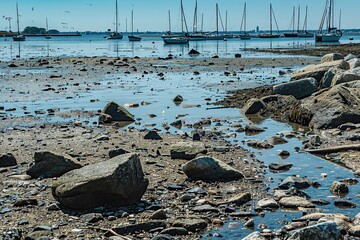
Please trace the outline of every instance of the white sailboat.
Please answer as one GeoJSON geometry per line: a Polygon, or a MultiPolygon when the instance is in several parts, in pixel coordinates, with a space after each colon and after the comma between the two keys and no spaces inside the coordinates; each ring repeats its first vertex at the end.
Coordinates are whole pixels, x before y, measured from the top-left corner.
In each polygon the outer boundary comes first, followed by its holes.
{"type": "MultiPolygon", "coordinates": [[[[270,33],[266,33],[262,34],[259,35],[260,38],[279,38],[280,36],[280,34],[273,34],[272,27],[273,24],[272,23],[273,15],[274,17],[274,19],[276,24],[277,26],[277,24],[274,12],[272,6],[272,4],[270,4],[270,33]]],[[[278,27],[277,28],[278,30],[278,27]]]]}
{"type": "Polygon", "coordinates": [[[251,39],[251,38],[250,34],[246,31],[246,1],[244,4],[244,9],[242,19],[240,30],[240,39],[243,40],[247,40],[251,39]]]}
{"type": "Polygon", "coordinates": [[[107,39],[110,40],[119,40],[123,39],[123,35],[122,34],[118,32],[118,1],[116,0],[116,13],[115,28],[115,32],[113,32],[110,36],[109,35],[107,39]]]}
{"type": "Polygon", "coordinates": [[[323,16],[318,33],[316,35],[315,41],[318,42],[339,42],[339,41],[342,36],[342,31],[338,29],[334,26],[334,0],[327,0],[323,16]],[[327,24],[327,28],[325,32],[323,32],[323,26],[326,20],[327,24]]]}
{"type": "Polygon", "coordinates": [[[298,36],[300,38],[313,38],[314,36],[314,34],[310,32],[308,32],[307,27],[308,11],[308,6],[306,6],[306,12],[304,21],[303,30],[301,31],[299,31],[298,36]]]}
{"type": "Polygon", "coordinates": [[[133,10],[132,9],[131,16],[131,35],[128,36],[129,41],[141,41],[142,38],[139,36],[135,36],[134,33],[133,26],[134,28],[133,24],[134,26],[133,10]]]}
{"type": "Polygon", "coordinates": [[[18,35],[12,37],[13,39],[13,41],[25,41],[26,39],[26,37],[25,36],[20,34],[19,18],[18,3],[16,3],[17,19],[17,25],[18,35]]]}

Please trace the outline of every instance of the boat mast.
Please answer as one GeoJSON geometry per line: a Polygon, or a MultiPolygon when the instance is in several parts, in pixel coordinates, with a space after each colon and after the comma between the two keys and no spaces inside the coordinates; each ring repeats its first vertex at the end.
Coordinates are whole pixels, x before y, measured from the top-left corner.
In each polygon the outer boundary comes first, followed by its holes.
{"type": "Polygon", "coordinates": [[[332,19],[331,14],[332,16],[332,2],[334,1],[330,0],[329,8],[328,19],[328,32],[330,32],[331,28],[331,23],[332,19]]]}
{"type": "Polygon", "coordinates": [[[198,25],[197,20],[197,0],[196,1],[194,14],[193,27],[193,33],[196,33],[197,31],[197,23],[198,25]]]}
{"type": "Polygon", "coordinates": [[[185,15],[184,11],[183,4],[182,0],[181,1],[181,12],[182,28],[182,32],[184,32],[183,27],[184,23],[185,25],[186,31],[188,34],[188,28],[185,15]]]}
{"type": "Polygon", "coordinates": [[[116,33],[118,33],[118,1],[116,0],[116,33]]]}
{"type": "Polygon", "coordinates": [[[131,31],[132,37],[134,34],[133,27],[134,23],[133,16],[133,10],[132,8],[131,15],[131,31]]]}
{"type": "Polygon", "coordinates": [[[46,34],[48,34],[48,19],[46,17],[46,34]]]}
{"type": "Polygon", "coordinates": [[[171,32],[171,14],[169,9],[168,12],[168,17],[169,29],[170,34],[171,32]]]}
{"type": "Polygon", "coordinates": [[[307,32],[307,25],[308,11],[308,6],[306,6],[306,12],[304,22],[303,31],[306,32],[307,32]]]}
{"type": "Polygon", "coordinates": [[[244,33],[246,33],[246,1],[244,4],[244,33]]]}
{"type": "Polygon", "coordinates": [[[202,13],[201,27],[201,32],[203,32],[203,20],[204,14],[202,13]]]}
{"type": "Polygon", "coordinates": [[[341,28],[341,19],[342,11],[340,8],[339,21],[339,25],[338,29],[340,30],[341,28]]]}
{"type": "Polygon", "coordinates": [[[219,25],[218,20],[219,16],[217,15],[219,14],[218,11],[219,13],[218,8],[218,3],[216,3],[216,34],[219,35],[219,25]]]}
{"type": "Polygon", "coordinates": [[[295,31],[295,7],[294,5],[293,10],[292,25],[292,29],[294,33],[295,31]]]}
{"type": "Polygon", "coordinates": [[[20,32],[19,19],[18,4],[19,3],[16,3],[17,17],[17,25],[18,33],[20,36],[20,32]]]}
{"type": "Polygon", "coordinates": [[[270,2],[270,35],[272,35],[272,5],[270,2]]]}
{"type": "Polygon", "coordinates": [[[227,30],[228,16],[228,12],[226,9],[226,14],[225,19],[226,17],[225,22],[225,31],[227,34],[228,31],[227,30]]]}
{"type": "Polygon", "coordinates": [[[300,29],[300,4],[298,7],[298,23],[297,30],[299,33],[300,29]]]}

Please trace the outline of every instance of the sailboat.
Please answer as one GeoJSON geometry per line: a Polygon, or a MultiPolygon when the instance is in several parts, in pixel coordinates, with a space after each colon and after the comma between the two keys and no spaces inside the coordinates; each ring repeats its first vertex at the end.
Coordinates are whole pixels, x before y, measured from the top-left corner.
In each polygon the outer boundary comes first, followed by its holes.
{"type": "Polygon", "coordinates": [[[16,3],[17,19],[17,25],[18,35],[12,37],[13,39],[13,41],[25,41],[26,39],[26,37],[25,36],[20,34],[19,19],[18,3],[16,3]]]}
{"type": "Polygon", "coordinates": [[[338,42],[342,36],[342,31],[337,29],[334,25],[334,0],[327,0],[326,3],[324,12],[322,20],[317,34],[316,35],[315,41],[318,42],[338,42]],[[326,20],[327,22],[327,29],[324,33],[323,31],[323,26],[326,20]]]}
{"type": "Polygon", "coordinates": [[[272,4],[270,4],[270,33],[260,34],[259,37],[262,38],[279,38],[280,36],[280,34],[273,34],[272,29],[272,20],[274,14],[274,19],[277,26],[276,18],[275,20],[275,16],[272,6],[272,4]]]}
{"type": "Polygon", "coordinates": [[[207,36],[207,40],[224,40],[225,38],[225,36],[221,34],[219,34],[219,8],[217,3],[216,6],[216,32],[212,34],[210,34],[207,36]]]}
{"type": "MultiPolygon", "coordinates": [[[[201,31],[198,31],[198,16],[197,18],[198,7],[197,0],[196,1],[194,13],[193,28],[193,33],[190,33],[189,36],[190,41],[196,41],[207,40],[207,36],[202,30],[201,28],[201,31]]],[[[203,24],[203,16],[202,18],[202,26],[203,24]]]]}
{"type": "Polygon", "coordinates": [[[243,40],[249,40],[251,38],[249,33],[246,32],[246,1],[244,4],[244,9],[242,19],[240,30],[240,39],[243,40]]]}
{"type": "Polygon", "coordinates": [[[47,39],[51,39],[51,35],[49,34],[48,27],[48,20],[46,17],[46,34],[45,38],[47,39]]]}
{"type": "Polygon", "coordinates": [[[162,37],[165,44],[189,44],[188,29],[184,12],[183,4],[182,0],[180,1],[181,7],[181,22],[182,34],[180,35],[173,35],[171,32],[171,27],[170,14],[170,10],[169,13],[169,31],[168,33],[163,35],[162,37]],[[186,29],[186,33],[184,30],[184,23],[185,25],[186,29]]]}
{"type": "Polygon", "coordinates": [[[306,12],[304,21],[303,30],[301,31],[299,31],[298,36],[300,38],[313,38],[314,36],[314,34],[310,32],[308,32],[307,27],[308,10],[308,6],[306,6],[306,12]]]}
{"type": "Polygon", "coordinates": [[[123,39],[123,35],[122,34],[118,32],[118,1],[116,0],[116,17],[115,26],[116,24],[115,29],[116,29],[115,32],[113,32],[110,36],[109,35],[107,39],[110,40],[119,40],[123,39]]]}
{"type": "MultiPolygon", "coordinates": [[[[297,37],[298,36],[298,32],[295,32],[295,7],[293,7],[293,13],[291,22],[292,26],[292,32],[286,32],[284,33],[284,37],[289,38],[293,37],[297,37]]],[[[300,12],[300,8],[299,6],[298,15],[298,29],[299,31],[300,12]]]]}
{"type": "Polygon", "coordinates": [[[131,16],[131,22],[132,20],[131,25],[131,35],[128,36],[129,41],[141,41],[142,38],[139,36],[134,36],[133,26],[134,24],[133,15],[133,11],[132,9],[131,16]]]}

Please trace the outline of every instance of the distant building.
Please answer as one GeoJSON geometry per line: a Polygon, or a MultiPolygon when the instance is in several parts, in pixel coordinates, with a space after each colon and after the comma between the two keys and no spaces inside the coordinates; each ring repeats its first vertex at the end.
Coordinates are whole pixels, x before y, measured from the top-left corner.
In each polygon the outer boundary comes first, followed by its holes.
{"type": "Polygon", "coordinates": [[[259,30],[259,26],[256,27],[256,32],[257,32],[261,31],[259,30]]]}

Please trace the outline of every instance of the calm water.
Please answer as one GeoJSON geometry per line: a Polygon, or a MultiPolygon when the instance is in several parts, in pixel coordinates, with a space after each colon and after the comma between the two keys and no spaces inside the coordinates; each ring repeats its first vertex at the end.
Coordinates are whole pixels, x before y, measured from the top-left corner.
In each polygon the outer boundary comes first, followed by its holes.
{"type": "MultiPolygon", "coordinates": [[[[52,37],[50,40],[43,37],[28,37],[25,42],[13,42],[11,38],[0,38],[0,60],[9,60],[19,57],[23,58],[40,57],[71,57],[84,56],[89,57],[96,56],[119,57],[132,57],[136,56],[143,57],[165,57],[169,54],[186,57],[190,49],[197,49],[202,55],[199,57],[211,57],[215,55],[222,57],[233,57],[235,53],[243,52],[244,49],[265,48],[311,48],[316,47],[313,39],[282,38],[276,39],[266,39],[254,38],[250,40],[230,39],[227,41],[208,41],[192,42],[188,45],[165,45],[160,37],[144,37],[141,42],[129,42],[126,35],[123,40],[113,41],[105,39],[103,34],[94,34],[92,35],[86,35],[79,37],[52,37]]],[[[245,57],[253,57],[264,56],[264,54],[246,52],[245,57]]],[[[340,43],[350,43],[349,36],[344,36],[340,43]]],[[[355,43],[360,42],[360,36],[353,36],[354,40],[350,41],[355,43]]]]}
{"type": "MultiPolygon", "coordinates": [[[[74,110],[95,111],[102,108],[110,100],[114,100],[122,105],[128,102],[135,102],[148,101],[150,105],[129,109],[137,118],[141,118],[139,127],[143,129],[146,124],[153,124],[160,129],[163,122],[172,123],[177,113],[187,115],[181,119],[187,123],[193,123],[205,117],[222,119],[222,125],[215,128],[223,130],[225,135],[237,130],[229,127],[232,123],[240,122],[245,125],[249,121],[236,109],[207,109],[213,106],[203,99],[210,97],[214,101],[218,99],[222,99],[229,89],[254,87],[266,84],[283,82],[289,80],[289,76],[278,77],[278,73],[281,68],[253,68],[253,74],[241,73],[239,78],[230,76],[226,78],[221,72],[202,73],[198,76],[188,73],[165,74],[165,80],[160,80],[154,73],[142,78],[140,74],[122,75],[113,74],[105,76],[101,84],[107,87],[96,90],[84,91],[87,81],[77,87],[73,86],[69,91],[73,90],[77,92],[74,99],[64,99],[57,96],[51,96],[47,99],[36,101],[19,100],[15,95],[13,99],[3,99],[2,104],[6,108],[18,108],[15,112],[5,112],[6,116],[24,116],[24,111],[19,107],[27,105],[27,111],[33,112],[40,109],[59,108],[61,112],[74,110]],[[186,99],[181,105],[177,106],[170,100],[179,93],[186,99]],[[184,108],[184,104],[193,104],[201,106],[194,108],[184,108]],[[149,118],[149,113],[156,114],[156,118],[149,118]],[[100,99],[92,104],[89,99],[100,99]],[[272,77],[276,77],[276,82],[270,82],[272,77]],[[225,83],[219,85],[220,80],[225,83]],[[256,80],[254,76],[260,76],[256,80]]],[[[169,52],[175,55],[186,54],[188,50],[195,47],[207,56],[218,55],[231,57],[245,47],[267,47],[270,42],[258,39],[245,42],[235,39],[224,42],[214,42],[192,43],[188,46],[164,46],[161,41],[149,39],[141,42],[132,44],[124,40],[117,43],[106,41],[101,36],[80,38],[54,38],[48,41],[37,38],[31,39],[23,43],[16,43],[0,40],[0,48],[2,60],[11,59],[16,54],[16,47],[20,46],[22,57],[61,56],[156,56],[165,57],[169,52]]],[[[272,177],[275,181],[267,183],[270,192],[286,177],[292,175],[306,176],[322,185],[318,189],[310,188],[304,191],[314,199],[324,199],[332,203],[320,208],[329,213],[334,212],[348,214],[351,218],[358,213],[358,209],[335,209],[333,202],[339,199],[330,193],[329,188],[333,181],[345,178],[352,177],[352,173],[347,169],[305,153],[296,153],[293,147],[301,147],[301,142],[297,139],[292,139],[286,144],[277,146],[270,150],[258,150],[250,148],[241,142],[256,139],[266,140],[278,132],[286,130],[293,130],[290,125],[268,119],[257,124],[267,128],[266,132],[253,136],[248,136],[243,133],[237,133],[236,137],[229,138],[230,143],[236,140],[239,145],[254,152],[257,158],[267,165],[273,162],[280,161],[290,162],[294,164],[293,168],[285,173],[266,173],[266,178],[272,177]],[[288,150],[291,154],[289,158],[282,161],[277,154],[279,150],[288,150]],[[328,178],[322,178],[320,173],[328,173],[328,178]]],[[[264,224],[271,229],[280,228],[282,221],[289,221],[302,215],[298,212],[279,211],[266,213],[264,217],[255,217],[255,225],[264,224]]],[[[222,228],[213,231],[221,234],[224,239],[240,239],[252,232],[241,226],[237,228],[228,228],[228,224],[233,221],[228,221],[222,228]]],[[[39,122],[70,122],[83,119],[79,118],[69,119],[64,119],[57,117],[39,115],[39,122]]],[[[345,198],[359,205],[360,201],[356,196],[360,189],[359,185],[350,186],[350,194],[345,198]]],[[[288,46],[292,42],[286,39],[280,39],[271,43],[281,47],[288,46]]],[[[25,74],[33,71],[19,68],[10,71],[20,71],[25,74]]],[[[213,239],[207,232],[203,237],[207,239],[213,239]]],[[[172,134],[181,131],[171,127],[172,134]]],[[[251,54],[260,57],[274,55],[251,54]]],[[[192,130],[184,128],[180,130],[189,132],[192,130]]],[[[98,119],[88,119],[90,123],[98,119]]],[[[5,73],[0,68],[0,75],[5,73]]]]}

